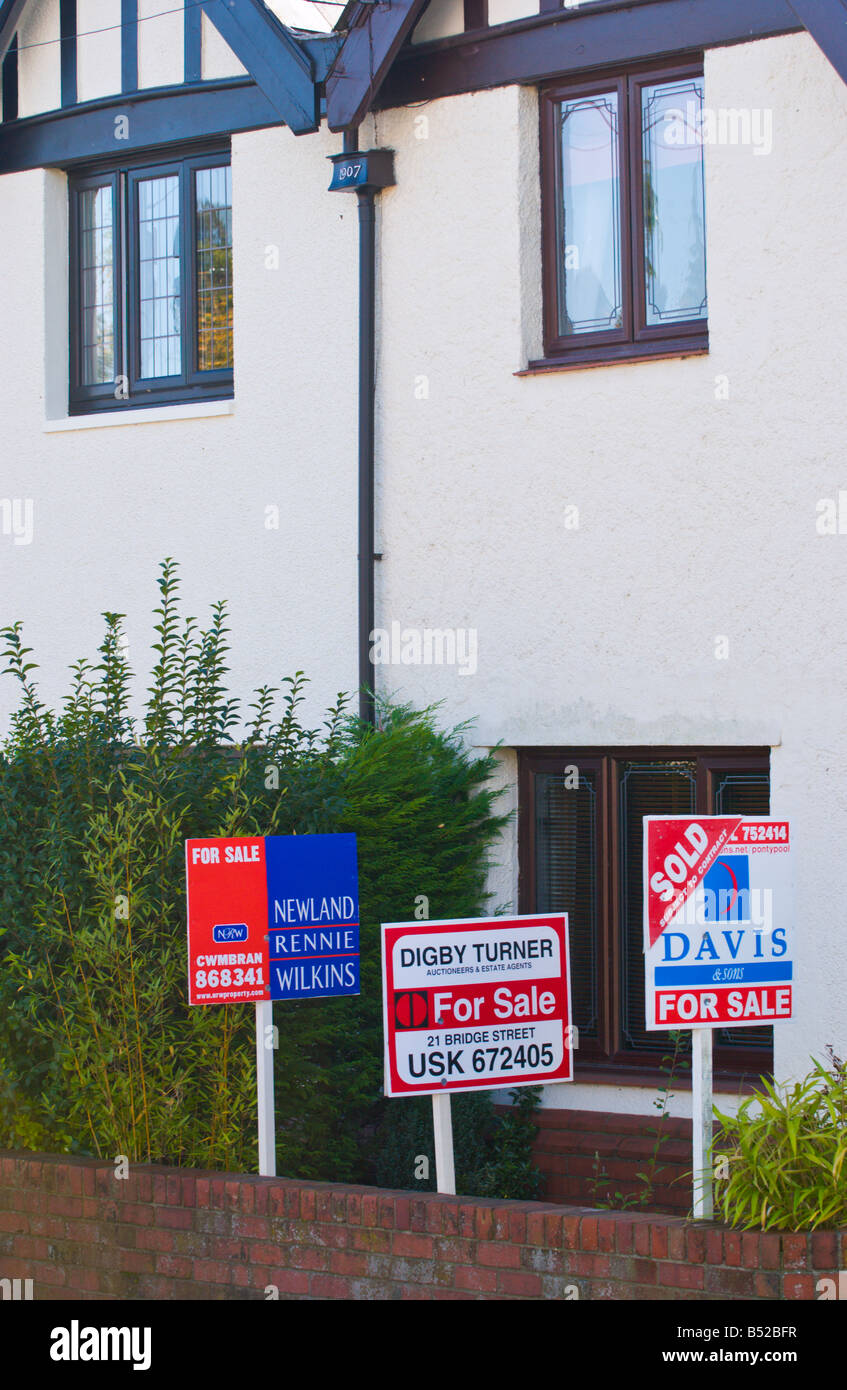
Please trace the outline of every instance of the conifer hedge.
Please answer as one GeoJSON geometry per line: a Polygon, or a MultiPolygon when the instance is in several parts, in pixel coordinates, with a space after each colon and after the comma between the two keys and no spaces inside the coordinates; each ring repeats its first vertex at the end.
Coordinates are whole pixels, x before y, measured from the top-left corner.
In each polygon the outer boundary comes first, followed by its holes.
{"type": "MultiPolygon", "coordinates": [[[[358,838],[361,914],[361,994],[356,997],[275,1003],[278,1172],[294,1177],[342,1181],[392,1180],[392,1185],[415,1188],[414,1165],[424,1139],[407,1101],[383,1099],[379,923],[413,918],[416,898],[427,896],[430,918],[485,915],[487,858],[504,820],[488,782],[495,759],[469,754],[460,729],[439,731],[433,712],[383,706],[375,729],[350,716],[341,695],[318,731],[304,727],[299,716],[305,682],[302,672],[256,692],[245,722],[227,687],[227,616],[224,602],[215,604],[207,627],[180,613],[177,566],[168,560],[161,565],[153,666],[142,719],[134,720],[122,614],[108,612],[97,664],[75,663],[70,693],[58,713],[41,702],[19,622],[4,630],[6,669],[20,684],[20,702],[0,759],[0,1145],[231,1170],[256,1169],[254,1010],[242,1004],[187,1007],[184,840],[193,837],[354,831],[358,838]]],[[[456,1097],[457,1165],[468,1193],[535,1196],[538,1178],[528,1154],[532,1127],[498,1120],[487,1096],[456,1097]]]]}

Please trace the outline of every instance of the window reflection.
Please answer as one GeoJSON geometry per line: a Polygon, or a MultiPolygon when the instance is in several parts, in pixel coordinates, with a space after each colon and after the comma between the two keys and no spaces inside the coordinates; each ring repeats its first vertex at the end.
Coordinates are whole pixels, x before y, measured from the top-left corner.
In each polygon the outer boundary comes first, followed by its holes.
{"type": "Polygon", "coordinates": [[[646,86],[642,89],[642,132],[646,325],[651,326],[703,318],[707,313],[705,243],[704,178],[702,147],[700,136],[703,99],[703,79],[691,79],[683,82],[646,86]]]}
{"type": "Polygon", "coordinates": [[[561,103],[561,145],[562,197],[559,212],[559,254],[564,273],[559,275],[559,318],[561,334],[577,334],[620,328],[622,321],[622,276],[621,272],[618,96],[614,92],[561,103]]]}
{"type": "Polygon", "coordinates": [[[140,295],[140,321],[141,377],[160,377],[179,374],[181,370],[181,302],[180,255],[179,177],[175,175],[138,182],[140,295]]]}
{"type": "Polygon", "coordinates": [[[84,189],[80,196],[81,274],[81,316],[82,322],[81,373],[83,384],[90,385],[112,382],[115,375],[114,350],[114,320],[113,199],[111,183],[98,188],[84,189]]]}

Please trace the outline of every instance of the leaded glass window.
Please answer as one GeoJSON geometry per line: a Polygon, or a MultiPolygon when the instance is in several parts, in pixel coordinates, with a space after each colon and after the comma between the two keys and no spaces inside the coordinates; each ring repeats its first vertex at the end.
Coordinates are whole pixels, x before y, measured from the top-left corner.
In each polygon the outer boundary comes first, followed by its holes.
{"type": "Polygon", "coordinates": [[[200,170],[196,171],[196,241],[198,316],[197,324],[199,369],[233,367],[233,326],[231,172],[229,167],[200,170]]]}
{"type": "Polygon", "coordinates": [[[138,185],[138,215],[141,376],[147,378],[171,376],[179,373],[181,365],[181,325],[179,177],[171,177],[140,181],[138,185]]]}
{"type": "Polygon", "coordinates": [[[646,323],[651,326],[704,318],[706,310],[705,201],[702,143],[703,80],[696,77],[685,82],[654,84],[641,88],[642,165],[646,323]]]}
{"type": "Polygon", "coordinates": [[[197,153],[154,163],[149,157],[102,174],[89,170],[71,177],[71,413],[232,396],[233,379],[233,269],[231,173],[227,154],[197,153]]]}
{"type": "Polygon", "coordinates": [[[559,247],[563,272],[560,278],[560,327],[562,334],[581,334],[622,326],[622,303],[618,101],[616,91],[561,103],[561,128],[562,195],[559,247]]]}
{"type": "Polygon", "coordinates": [[[81,310],[82,377],[86,385],[102,384],[113,379],[115,336],[113,202],[111,184],[83,189],[80,200],[81,248],[80,268],[81,276],[80,306],[81,310]]]}

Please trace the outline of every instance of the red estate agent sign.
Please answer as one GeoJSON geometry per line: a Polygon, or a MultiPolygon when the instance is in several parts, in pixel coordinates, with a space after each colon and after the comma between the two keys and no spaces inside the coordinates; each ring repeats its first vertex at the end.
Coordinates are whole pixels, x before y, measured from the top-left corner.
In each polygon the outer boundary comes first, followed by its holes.
{"type": "Polygon", "coordinates": [[[188,920],[189,1004],[265,1000],[269,998],[267,937],[268,923],[265,847],[263,837],[238,837],[186,841],[188,920]]]}
{"type": "Polygon", "coordinates": [[[794,909],[789,822],[773,818],[730,816],[656,817],[644,817],[644,932],[646,1029],[758,1026],[792,1017],[794,970],[794,909]]]}
{"type": "Polygon", "coordinates": [[[316,835],[195,839],[186,841],[189,980],[189,1004],[202,1005],[227,1002],[314,998],[359,993],[359,919],[355,835],[348,833],[316,835]]]}
{"type": "Polygon", "coordinates": [[[390,1096],[485,1089],[572,1080],[567,916],[559,914],[382,925],[386,1092],[390,1096]]]}

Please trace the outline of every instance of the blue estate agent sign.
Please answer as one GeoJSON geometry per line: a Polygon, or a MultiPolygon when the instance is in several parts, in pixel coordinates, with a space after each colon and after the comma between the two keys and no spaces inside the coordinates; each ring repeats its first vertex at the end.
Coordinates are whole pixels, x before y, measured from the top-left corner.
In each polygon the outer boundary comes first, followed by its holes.
{"type": "Polygon", "coordinates": [[[269,983],[271,999],[295,999],[360,993],[359,910],[356,844],[355,834],[328,834],[264,838],[268,904],[269,983]]]}

